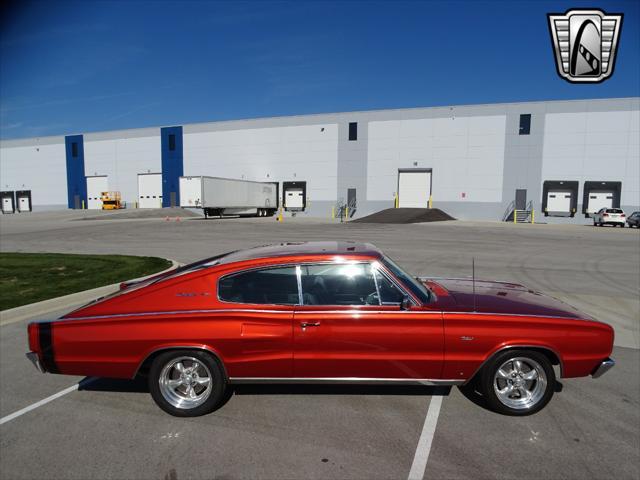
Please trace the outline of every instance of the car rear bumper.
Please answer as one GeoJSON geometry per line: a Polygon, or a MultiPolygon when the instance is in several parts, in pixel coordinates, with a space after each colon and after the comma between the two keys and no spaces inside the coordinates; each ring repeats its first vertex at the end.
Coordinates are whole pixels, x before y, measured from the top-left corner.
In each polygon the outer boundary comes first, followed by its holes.
{"type": "Polygon", "coordinates": [[[43,367],[36,352],[27,352],[26,356],[33,364],[40,373],[46,373],[46,371],[43,367]]]}
{"type": "Polygon", "coordinates": [[[603,375],[614,366],[615,366],[615,361],[611,358],[607,358],[607,359],[602,361],[599,366],[595,369],[592,375],[593,378],[597,378],[603,375]]]}

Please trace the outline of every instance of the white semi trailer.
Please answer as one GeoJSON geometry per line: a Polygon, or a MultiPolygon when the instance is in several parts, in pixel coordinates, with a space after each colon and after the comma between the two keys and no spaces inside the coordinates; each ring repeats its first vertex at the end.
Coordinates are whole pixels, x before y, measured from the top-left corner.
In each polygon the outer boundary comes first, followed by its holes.
{"type": "Polygon", "coordinates": [[[261,182],[205,176],[184,176],[179,178],[180,196],[180,206],[184,208],[202,208],[206,217],[213,216],[233,215],[248,216],[272,216],[278,210],[278,184],[273,182],[261,182]]]}

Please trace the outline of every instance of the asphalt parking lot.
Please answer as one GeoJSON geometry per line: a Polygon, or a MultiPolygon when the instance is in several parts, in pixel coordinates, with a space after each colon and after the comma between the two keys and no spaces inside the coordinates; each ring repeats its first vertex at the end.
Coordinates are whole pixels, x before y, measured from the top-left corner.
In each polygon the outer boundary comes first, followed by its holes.
{"type": "Polygon", "coordinates": [[[563,389],[540,414],[523,418],[504,417],[486,410],[478,397],[467,398],[458,388],[343,386],[281,386],[239,387],[220,410],[204,417],[186,420],[168,416],[156,407],[142,383],[38,374],[25,358],[27,320],[0,326],[0,415],[1,419],[80,382],[80,387],[0,425],[0,477],[5,478],[128,478],[179,479],[306,478],[329,479],[464,478],[595,478],[637,479],[640,475],[640,238],[639,230],[552,225],[517,225],[481,222],[446,222],[412,225],[345,224],[316,219],[288,218],[281,224],[271,219],[227,219],[223,220],[140,218],[108,220],[79,220],[86,212],[62,212],[0,217],[0,251],[40,251],[154,255],[185,262],[249,246],[284,241],[351,239],[374,242],[414,275],[468,276],[475,256],[477,278],[516,281],[566,300],[597,318],[612,324],[616,331],[615,368],[599,379],[584,378],[562,380],[563,389]]]}

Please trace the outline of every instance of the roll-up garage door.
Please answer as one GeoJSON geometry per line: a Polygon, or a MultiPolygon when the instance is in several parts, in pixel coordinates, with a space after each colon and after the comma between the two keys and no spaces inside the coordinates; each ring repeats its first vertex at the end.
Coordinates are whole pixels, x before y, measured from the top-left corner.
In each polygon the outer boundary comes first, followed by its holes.
{"type": "Polygon", "coordinates": [[[162,174],[158,173],[154,173],[152,174],[138,174],[138,208],[162,208],[162,174]]]}
{"type": "Polygon", "coordinates": [[[429,204],[429,200],[431,193],[431,171],[400,171],[398,183],[398,207],[403,208],[427,208],[429,204]]]}
{"type": "Polygon", "coordinates": [[[138,208],[162,208],[162,173],[138,173],[138,208]]]}
{"type": "Polygon", "coordinates": [[[102,202],[101,200],[102,192],[108,191],[108,176],[92,176],[86,177],[87,185],[87,209],[102,209],[102,202]]]}

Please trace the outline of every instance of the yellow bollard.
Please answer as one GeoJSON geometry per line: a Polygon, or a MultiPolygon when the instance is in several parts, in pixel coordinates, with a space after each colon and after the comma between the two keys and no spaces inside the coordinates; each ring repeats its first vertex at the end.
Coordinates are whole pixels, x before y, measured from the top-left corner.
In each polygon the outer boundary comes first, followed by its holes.
{"type": "Polygon", "coordinates": [[[428,208],[431,209],[432,207],[432,195],[430,195],[429,198],[428,204],[428,208]]]}
{"type": "Polygon", "coordinates": [[[278,222],[283,222],[283,211],[281,207],[280,212],[278,218],[278,222]]]}
{"type": "Polygon", "coordinates": [[[395,194],[394,197],[394,208],[398,208],[399,200],[399,198],[397,194],[395,194]]]}
{"type": "Polygon", "coordinates": [[[335,206],[332,206],[331,211],[331,218],[334,219],[335,219],[335,206]]]}
{"type": "Polygon", "coordinates": [[[349,206],[345,207],[345,221],[349,220],[348,219],[348,215],[349,207],[347,207],[349,206]]]}
{"type": "Polygon", "coordinates": [[[82,209],[85,209],[85,202],[86,201],[82,200],[82,209]]]}
{"type": "Polygon", "coordinates": [[[517,211],[519,210],[514,210],[513,215],[513,222],[514,224],[517,223],[517,211]]]}
{"type": "Polygon", "coordinates": [[[531,223],[534,224],[535,222],[535,210],[532,210],[532,216],[531,223]]]}

